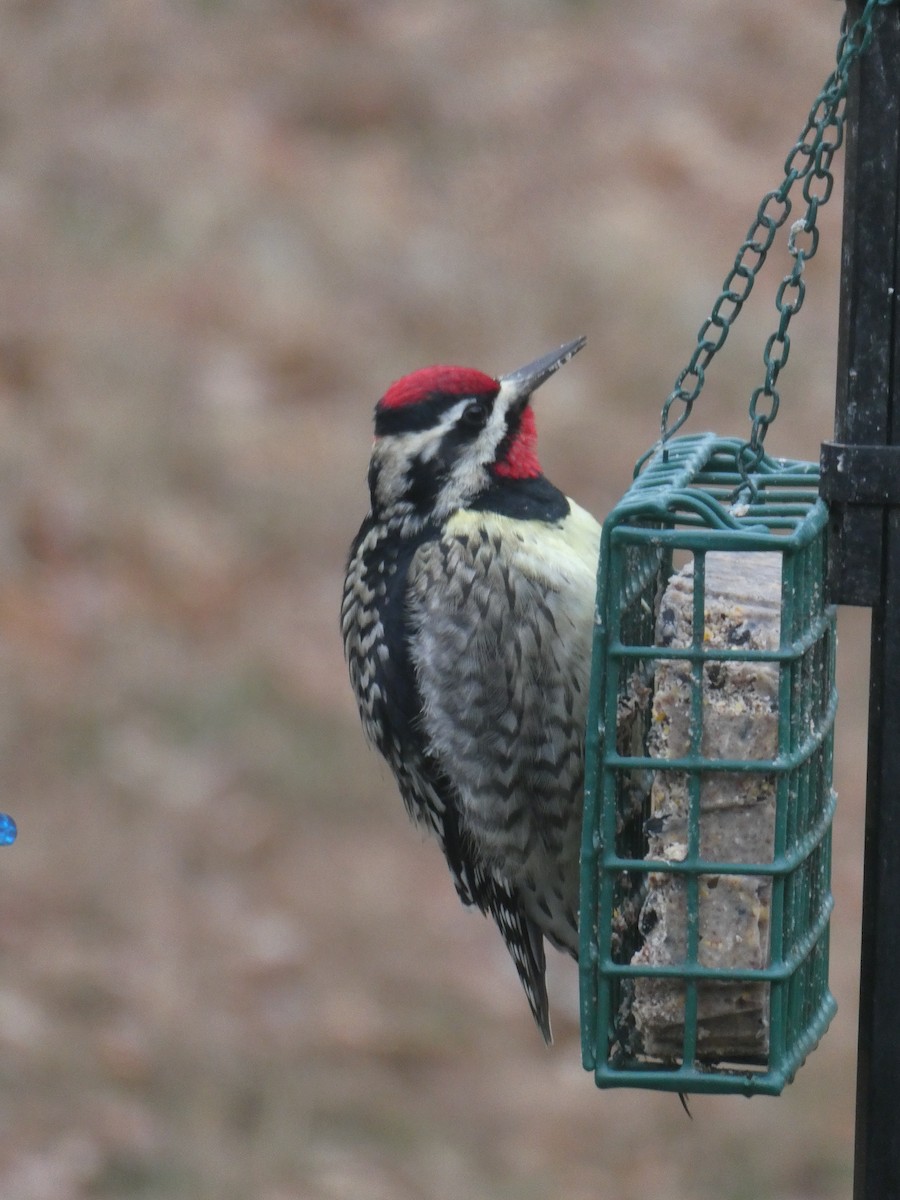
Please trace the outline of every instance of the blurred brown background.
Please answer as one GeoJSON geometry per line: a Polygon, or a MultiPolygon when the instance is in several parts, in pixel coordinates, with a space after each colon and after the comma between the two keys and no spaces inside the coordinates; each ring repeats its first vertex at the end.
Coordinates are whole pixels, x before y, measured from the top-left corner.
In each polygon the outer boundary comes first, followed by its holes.
{"type": "MultiPolygon", "coordinates": [[[[0,852],[0,1190],[3,1199],[370,1200],[597,1198],[825,1200],[848,1195],[851,1167],[866,678],[866,614],[842,612],[833,987],[842,1008],[824,1043],[781,1099],[696,1098],[689,1122],[672,1096],[598,1091],[580,1066],[573,967],[554,962],[555,1048],[543,1049],[496,931],[459,907],[440,855],[408,826],[390,777],[362,740],[343,666],[336,618],[345,551],[363,512],[372,405],[391,378],[432,361],[457,361],[499,373],[584,332],[589,346],[539,399],[546,472],[600,516],[622,492],[764,191],[780,182],[782,161],[832,63],[841,6],[822,0],[1,0],[0,18],[0,806],[19,821],[18,844],[0,852]]],[[[840,203],[827,209],[769,449],[812,458],[832,431],[840,203]]],[[[689,428],[739,433],[787,260],[784,235],[689,428]]]]}

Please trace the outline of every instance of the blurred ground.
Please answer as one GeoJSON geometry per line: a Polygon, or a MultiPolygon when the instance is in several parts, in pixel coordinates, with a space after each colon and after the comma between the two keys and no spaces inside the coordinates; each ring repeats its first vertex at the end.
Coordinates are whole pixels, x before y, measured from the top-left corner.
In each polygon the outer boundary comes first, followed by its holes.
{"type": "MultiPolygon", "coordinates": [[[[305,0],[1,0],[0,38],[0,804],[21,826],[16,847],[0,851],[0,1194],[4,1199],[441,1200],[452,1197],[695,1200],[823,1200],[848,1194],[851,1166],[866,676],[866,616],[842,613],[833,986],[842,1009],[825,1041],[781,1100],[695,1099],[691,1123],[671,1096],[597,1092],[580,1067],[573,969],[554,970],[556,1046],[544,1051],[494,930],[459,908],[439,855],[408,827],[389,777],[362,742],[342,664],[336,617],[344,553],[363,511],[372,404],[391,378],[436,359],[504,371],[584,331],[590,344],[540,400],[546,471],[599,516],[621,492],[740,240],[831,66],[841,8],[828,0],[305,0]]],[[[813,458],[832,426],[839,221],[827,210],[770,449],[813,458]]],[[[780,256],[743,316],[692,426],[738,433],[771,321],[780,256]]]]}

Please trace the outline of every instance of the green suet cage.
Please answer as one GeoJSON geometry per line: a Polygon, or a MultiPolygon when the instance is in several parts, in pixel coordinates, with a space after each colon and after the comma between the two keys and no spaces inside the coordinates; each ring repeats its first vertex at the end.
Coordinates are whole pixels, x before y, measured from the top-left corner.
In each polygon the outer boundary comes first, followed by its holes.
{"type": "Polygon", "coordinates": [[[749,473],[740,467],[744,443],[705,434],[671,439],[640,461],[633,484],[605,522],[602,537],[588,730],[581,908],[582,1059],[600,1087],[633,1086],[688,1092],[779,1093],[820,1038],[836,1009],[828,987],[833,726],[835,711],[835,611],[823,597],[827,511],[818,494],[818,466],[760,456],[749,473]]]}

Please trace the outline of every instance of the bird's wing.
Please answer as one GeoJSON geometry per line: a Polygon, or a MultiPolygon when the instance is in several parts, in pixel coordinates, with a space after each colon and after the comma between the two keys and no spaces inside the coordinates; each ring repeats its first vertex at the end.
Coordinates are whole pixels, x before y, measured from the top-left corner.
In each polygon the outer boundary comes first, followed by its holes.
{"type": "Polygon", "coordinates": [[[508,878],[537,879],[553,860],[565,860],[581,834],[577,828],[583,782],[583,743],[594,605],[594,561],[583,559],[552,533],[530,545],[526,523],[479,515],[479,521],[451,524],[443,537],[419,548],[408,576],[406,602],[409,652],[415,673],[421,709],[419,721],[429,755],[437,762],[459,795],[464,825],[484,861],[505,865],[508,878]]]}
{"type": "Polygon", "coordinates": [[[401,791],[409,810],[427,807],[430,824],[444,853],[458,894],[464,904],[476,907],[495,921],[515,966],[536,1024],[548,1046],[552,1040],[545,972],[545,953],[542,932],[526,913],[514,886],[482,859],[475,849],[475,842],[465,823],[465,816],[456,790],[438,761],[428,756],[423,762],[423,768],[408,773],[406,785],[401,778],[401,791]]]}
{"type": "MultiPolygon", "coordinates": [[[[536,1021],[549,1040],[542,934],[572,953],[577,949],[577,904],[584,705],[593,597],[593,564],[570,563],[567,576],[551,564],[532,573],[516,563],[517,549],[494,539],[515,535],[516,522],[485,521],[483,513],[469,530],[453,529],[418,549],[408,576],[406,612],[410,656],[415,672],[421,707],[419,721],[429,761],[446,781],[455,830],[457,866],[469,881],[474,902],[495,918],[515,963],[536,1021]],[[573,613],[565,590],[575,585],[590,594],[582,610],[573,613]]],[[[519,558],[528,561],[528,549],[522,544],[519,558]]],[[[445,852],[452,841],[444,834],[445,852]]]]}
{"type": "Polygon", "coordinates": [[[396,772],[406,807],[412,813],[427,813],[427,822],[443,850],[457,892],[464,904],[477,907],[495,921],[516,968],[535,1022],[548,1046],[552,1040],[545,972],[545,954],[542,932],[524,911],[514,888],[485,864],[474,850],[474,842],[467,828],[458,793],[440,762],[427,753],[414,768],[407,766],[396,772]]]}

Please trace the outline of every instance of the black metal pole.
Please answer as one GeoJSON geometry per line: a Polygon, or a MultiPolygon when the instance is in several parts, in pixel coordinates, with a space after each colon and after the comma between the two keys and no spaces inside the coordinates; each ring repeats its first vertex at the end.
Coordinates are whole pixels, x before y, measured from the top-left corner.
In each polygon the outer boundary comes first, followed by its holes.
{"type": "MultiPolygon", "coordinates": [[[[848,103],[840,336],[834,444],[823,446],[823,494],[832,500],[829,590],[832,601],[873,607],[858,1057],[854,1200],[900,1200],[900,298],[900,4],[876,11],[873,41],[854,69],[848,103]]],[[[864,0],[847,0],[849,20],[859,17],[864,0]]]]}

